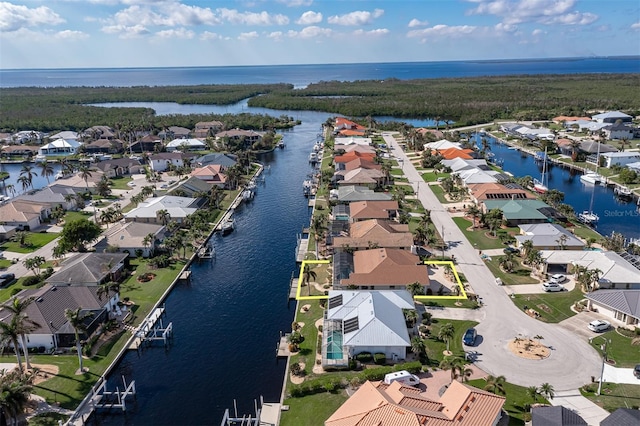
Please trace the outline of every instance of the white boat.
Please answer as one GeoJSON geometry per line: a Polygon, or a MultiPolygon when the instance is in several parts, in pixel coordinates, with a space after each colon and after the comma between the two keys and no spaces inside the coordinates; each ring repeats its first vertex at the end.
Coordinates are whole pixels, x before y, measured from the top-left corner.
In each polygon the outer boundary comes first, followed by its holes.
{"type": "MultiPolygon", "coordinates": [[[[544,194],[548,191],[548,187],[546,183],[547,170],[546,168],[547,164],[546,160],[543,164],[542,169],[541,178],[540,180],[536,179],[533,180],[534,185],[533,186],[534,191],[540,194],[544,194]]],[[[546,147],[544,153],[546,159],[547,152],[546,147]]]]}
{"type": "Polygon", "coordinates": [[[596,224],[599,220],[599,216],[595,213],[592,211],[584,211],[578,215],[578,219],[583,223],[587,224],[588,225],[592,225],[596,224]]]}
{"type": "Polygon", "coordinates": [[[285,148],[285,143],[282,141],[280,141],[277,145],[278,148],[283,149],[285,148]]]}
{"type": "Polygon", "coordinates": [[[242,193],[242,198],[246,201],[252,200],[254,197],[254,193],[253,191],[249,189],[245,189],[242,193]]]}
{"type": "Polygon", "coordinates": [[[226,235],[230,233],[234,230],[234,224],[233,219],[229,218],[221,225],[221,230],[223,235],[226,235]]]}
{"type": "Polygon", "coordinates": [[[580,176],[580,179],[583,183],[597,185],[595,184],[599,184],[602,181],[603,177],[599,174],[595,172],[589,172],[580,176]]]}
{"type": "Polygon", "coordinates": [[[312,163],[316,163],[318,161],[318,157],[316,152],[311,152],[309,156],[309,162],[312,163]]]}
{"type": "Polygon", "coordinates": [[[633,194],[632,190],[630,188],[623,186],[616,186],[614,189],[614,194],[620,198],[625,198],[629,199],[632,198],[633,194]]]}
{"type": "Polygon", "coordinates": [[[210,259],[215,257],[215,250],[213,247],[209,246],[204,246],[199,249],[198,253],[198,257],[201,259],[210,259]]]}

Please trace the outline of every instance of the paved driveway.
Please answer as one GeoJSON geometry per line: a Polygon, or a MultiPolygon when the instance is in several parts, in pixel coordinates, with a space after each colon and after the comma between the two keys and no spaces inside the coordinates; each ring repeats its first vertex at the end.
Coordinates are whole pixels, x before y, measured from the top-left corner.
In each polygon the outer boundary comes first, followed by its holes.
{"type": "Polygon", "coordinates": [[[576,335],[582,336],[587,339],[590,339],[600,335],[600,333],[593,332],[587,328],[588,324],[595,319],[605,319],[611,322],[610,318],[607,318],[602,315],[595,312],[587,311],[583,311],[559,323],[559,325],[576,335]]]}
{"type": "Polygon", "coordinates": [[[617,368],[608,364],[604,364],[604,370],[603,379],[605,382],[616,383],[623,383],[627,384],[640,385],[640,379],[635,377],[633,373],[633,368],[617,368]]]}
{"type": "Polygon", "coordinates": [[[538,386],[546,382],[552,384],[557,391],[576,389],[591,381],[591,376],[600,376],[601,358],[585,339],[558,325],[544,323],[528,316],[515,306],[503,289],[495,284],[495,278],[480,257],[477,250],[470,244],[460,229],[456,226],[451,217],[413,166],[392,135],[382,133],[387,145],[392,147],[393,155],[402,161],[402,169],[410,184],[418,193],[418,197],[424,206],[431,211],[431,218],[437,229],[444,231],[444,239],[449,244],[448,255],[455,255],[458,269],[464,273],[475,293],[481,297],[487,317],[477,327],[478,333],[482,338],[476,348],[478,355],[477,366],[491,375],[504,375],[509,382],[523,386],[538,386]],[[542,360],[529,360],[515,356],[508,348],[508,343],[517,336],[532,336],[540,335],[544,337],[544,343],[552,349],[550,357],[542,360]],[[572,362],[580,362],[580,368],[567,369],[572,362]]]}

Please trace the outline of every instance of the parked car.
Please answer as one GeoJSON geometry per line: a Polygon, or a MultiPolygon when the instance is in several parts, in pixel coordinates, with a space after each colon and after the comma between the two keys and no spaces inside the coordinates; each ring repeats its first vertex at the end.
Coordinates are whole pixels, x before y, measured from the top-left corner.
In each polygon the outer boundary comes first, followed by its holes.
{"type": "Polygon", "coordinates": [[[466,330],[466,331],[463,338],[463,344],[469,346],[474,346],[477,335],[477,332],[475,328],[470,328],[466,330]]]}
{"type": "Polygon", "coordinates": [[[567,279],[565,275],[563,274],[553,274],[549,279],[550,282],[553,283],[562,283],[566,281],[567,279]]]}
{"type": "Polygon", "coordinates": [[[0,275],[0,287],[4,287],[12,283],[15,279],[15,275],[12,273],[7,273],[0,275]]]}
{"type": "Polygon", "coordinates": [[[633,373],[635,377],[640,379],[640,364],[639,364],[634,367],[633,373]]]}
{"type": "Polygon", "coordinates": [[[563,291],[564,287],[561,285],[557,283],[551,282],[546,282],[542,284],[542,287],[545,292],[556,292],[563,291]]]}
{"type": "Polygon", "coordinates": [[[603,332],[607,330],[611,327],[611,325],[608,321],[604,320],[594,320],[588,324],[588,327],[591,331],[596,332],[603,332]]]}
{"type": "Polygon", "coordinates": [[[519,249],[509,246],[502,251],[506,254],[516,254],[516,255],[520,253],[519,249]]]}

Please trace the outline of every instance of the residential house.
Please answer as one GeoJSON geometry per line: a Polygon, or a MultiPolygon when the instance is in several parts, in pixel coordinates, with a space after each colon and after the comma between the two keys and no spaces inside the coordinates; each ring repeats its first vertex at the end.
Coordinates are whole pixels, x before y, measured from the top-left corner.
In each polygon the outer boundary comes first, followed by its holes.
{"type": "Polygon", "coordinates": [[[634,133],[635,129],[633,127],[629,126],[619,123],[615,123],[602,128],[602,131],[609,140],[629,140],[634,138],[634,133]]]}
{"type": "Polygon", "coordinates": [[[335,176],[338,184],[342,186],[351,185],[356,185],[365,186],[371,189],[374,189],[382,184],[384,177],[383,173],[379,170],[373,169],[358,168],[350,171],[341,171],[336,173],[335,176]]]}
{"type": "Polygon", "coordinates": [[[474,159],[470,160],[458,158],[450,160],[442,160],[441,163],[452,170],[452,172],[459,172],[463,170],[478,169],[486,171],[492,170],[484,159],[474,159]]]}
{"type": "Polygon", "coordinates": [[[158,133],[158,138],[159,136],[162,140],[185,139],[190,138],[191,130],[183,127],[175,126],[167,127],[169,128],[158,133]]]}
{"type": "Polygon", "coordinates": [[[97,125],[86,129],[82,133],[83,136],[91,138],[93,140],[101,140],[99,139],[108,140],[113,140],[117,138],[116,132],[109,126],[97,125]]]}
{"type": "Polygon", "coordinates": [[[340,203],[349,203],[357,201],[389,201],[393,198],[390,194],[382,192],[375,192],[367,187],[359,186],[353,186],[349,185],[347,186],[340,186],[338,189],[330,191],[330,198],[336,200],[340,203]]]}
{"type": "Polygon", "coordinates": [[[220,165],[209,165],[201,167],[192,170],[190,176],[200,179],[210,184],[215,185],[221,188],[225,187],[227,183],[227,175],[223,172],[224,168],[220,165]]]}
{"type": "Polygon", "coordinates": [[[500,129],[507,134],[521,139],[536,140],[555,140],[555,134],[551,130],[544,128],[539,128],[532,125],[528,125],[520,123],[504,123],[500,125],[500,129]]]}
{"type": "Polygon", "coordinates": [[[41,144],[44,139],[46,135],[42,132],[31,130],[24,130],[12,134],[9,138],[9,142],[13,144],[35,144],[33,143],[41,144]]]}
{"type": "Polygon", "coordinates": [[[217,133],[224,128],[224,123],[217,121],[208,121],[204,122],[199,122],[195,124],[195,128],[192,135],[196,138],[200,138],[213,137],[217,133]]]}
{"type": "MultiPolygon", "coordinates": [[[[344,277],[344,264],[337,265],[339,273],[334,273],[334,288],[346,288],[353,287],[364,290],[370,289],[404,289],[409,284],[417,282],[427,287],[430,282],[427,266],[421,263],[420,258],[406,250],[382,248],[355,251],[352,255],[352,265],[349,265],[349,273],[344,277]]],[[[334,258],[334,271],[336,267],[335,256],[334,258]]],[[[348,257],[341,260],[349,261],[348,257]]]]}
{"type": "Polygon", "coordinates": [[[364,137],[366,133],[366,130],[357,130],[343,129],[345,130],[340,130],[337,134],[341,135],[343,137],[364,137]]]}
{"type": "Polygon", "coordinates": [[[167,195],[179,196],[184,197],[193,197],[199,194],[209,193],[211,190],[213,185],[202,180],[196,177],[189,177],[188,179],[179,181],[178,185],[170,190],[167,195]]]}
{"type": "Polygon", "coordinates": [[[181,138],[173,140],[166,145],[166,150],[169,152],[179,151],[183,152],[192,151],[198,151],[207,149],[207,145],[199,139],[187,138],[181,138]]]}
{"type": "Polygon", "coordinates": [[[75,155],[81,145],[77,140],[73,139],[57,139],[39,148],[38,153],[39,156],[50,157],[65,157],[75,155]]]}
{"type": "Polygon", "coordinates": [[[216,140],[222,140],[226,139],[236,141],[244,141],[245,146],[250,146],[257,142],[261,141],[265,132],[258,132],[251,130],[233,129],[215,133],[216,140]]]}
{"type": "Polygon", "coordinates": [[[62,131],[55,134],[49,136],[49,140],[60,140],[77,141],[80,137],[79,133],[72,131],[62,131]]]}
{"type": "Polygon", "coordinates": [[[18,229],[16,226],[7,225],[3,224],[0,224],[0,241],[4,241],[9,240],[15,235],[18,229]]]}
{"type": "Polygon", "coordinates": [[[454,149],[462,149],[461,143],[457,142],[452,142],[445,139],[442,139],[435,142],[425,143],[423,146],[424,150],[445,150],[453,148],[454,149]]]}
{"type": "Polygon", "coordinates": [[[179,168],[185,166],[182,153],[178,152],[164,152],[150,155],[148,159],[151,169],[156,172],[162,172],[168,170],[172,168],[179,168]]]}
{"type": "Polygon", "coordinates": [[[440,140],[444,139],[444,133],[441,131],[436,129],[418,128],[417,127],[416,132],[421,134],[427,138],[431,137],[431,138],[435,139],[440,140]]]}
{"type": "Polygon", "coordinates": [[[640,325],[640,290],[618,290],[600,289],[587,294],[586,297],[588,301],[588,309],[597,311],[599,313],[633,328],[640,325]]]}
{"type": "Polygon", "coordinates": [[[125,176],[133,174],[144,173],[144,165],[140,163],[140,160],[124,157],[117,159],[111,159],[98,162],[92,166],[103,172],[107,177],[111,178],[125,176]]]}
{"type": "Polygon", "coordinates": [[[31,157],[37,155],[40,146],[20,145],[6,145],[1,147],[0,148],[0,152],[3,158],[15,156],[26,157],[31,157]]]}
{"type": "Polygon", "coordinates": [[[504,397],[453,380],[438,400],[434,401],[422,395],[420,389],[404,385],[397,381],[390,384],[367,381],[340,407],[324,422],[325,426],[395,425],[460,426],[497,426],[502,416],[502,409],[505,403],[504,397]]]}
{"type": "Polygon", "coordinates": [[[343,117],[336,117],[334,125],[334,134],[341,134],[347,136],[364,136],[365,130],[366,132],[366,127],[347,119],[343,117]],[[354,131],[348,135],[342,132],[346,130],[354,131]]]}
{"type": "Polygon", "coordinates": [[[172,196],[162,196],[148,199],[124,215],[125,221],[129,222],[136,221],[134,222],[159,223],[164,224],[167,218],[158,217],[157,212],[165,209],[170,219],[182,224],[186,217],[196,212],[200,206],[201,202],[197,198],[193,198],[172,196]]]}
{"type": "Polygon", "coordinates": [[[477,168],[465,170],[454,172],[451,174],[459,177],[465,187],[469,185],[475,184],[488,183],[496,183],[499,181],[498,176],[500,176],[502,181],[508,179],[502,174],[493,170],[489,171],[482,170],[477,168]]]}
{"type": "Polygon", "coordinates": [[[599,123],[614,123],[619,122],[624,123],[628,123],[632,122],[633,117],[619,111],[608,111],[608,112],[597,114],[591,117],[592,120],[599,123]]]}
{"type": "Polygon", "coordinates": [[[578,413],[566,408],[563,406],[540,406],[531,408],[531,426],[587,426],[588,424],[578,413]]]}
{"type": "Polygon", "coordinates": [[[53,189],[49,187],[44,188],[32,193],[21,195],[13,199],[13,202],[23,201],[47,207],[47,209],[43,216],[43,220],[49,217],[52,210],[58,206],[60,206],[65,210],[75,210],[75,200],[69,200],[68,202],[64,195],[75,194],[72,190],[68,188],[63,189],[59,188],[53,189]]]}
{"type": "Polygon", "coordinates": [[[586,131],[590,132],[594,134],[600,131],[600,130],[608,125],[608,123],[601,123],[589,120],[579,120],[575,121],[569,121],[565,122],[564,127],[568,129],[576,129],[579,131],[586,131]]]}
{"type": "Polygon", "coordinates": [[[355,250],[375,247],[386,248],[395,248],[408,250],[413,244],[413,235],[409,230],[408,225],[381,219],[370,219],[351,223],[348,234],[336,236],[331,238],[333,246],[337,249],[348,247],[355,250]]]}
{"type": "Polygon", "coordinates": [[[115,139],[100,139],[84,145],[84,152],[87,154],[115,154],[122,153],[124,145],[122,141],[115,139]]]}
{"type": "Polygon", "coordinates": [[[565,221],[567,219],[556,210],[542,201],[535,199],[517,199],[513,200],[486,200],[480,204],[482,211],[486,213],[497,208],[502,211],[503,217],[509,227],[517,226],[522,224],[543,223],[559,220],[565,221]]]}
{"type": "Polygon", "coordinates": [[[640,262],[635,258],[610,251],[594,251],[542,250],[541,254],[544,264],[542,265],[544,273],[552,274],[557,273],[574,273],[576,264],[591,270],[599,269],[600,276],[597,287],[602,289],[606,288],[611,289],[640,289],[640,262]]]}
{"type": "Polygon", "coordinates": [[[165,237],[166,229],[165,225],[151,223],[137,222],[128,222],[122,223],[120,222],[115,224],[104,232],[101,238],[94,246],[95,250],[99,253],[111,248],[117,248],[117,253],[124,253],[131,257],[136,257],[138,251],[145,258],[150,257],[158,244],[161,244],[165,237]],[[145,239],[149,236],[153,236],[150,242],[145,239]]]}
{"type": "Polygon", "coordinates": [[[360,145],[356,144],[350,145],[339,144],[335,144],[333,149],[334,155],[341,155],[345,153],[353,152],[373,154],[376,155],[376,149],[371,146],[360,145]]]}
{"type": "Polygon", "coordinates": [[[51,275],[46,281],[49,284],[57,286],[96,286],[109,281],[119,282],[123,276],[126,267],[128,263],[127,258],[129,254],[123,253],[105,253],[92,252],[88,253],[80,253],[64,261],[60,270],[51,275]]]}
{"type": "Polygon", "coordinates": [[[361,157],[355,159],[344,164],[344,171],[351,171],[357,169],[380,170],[382,169],[382,165],[369,160],[365,158],[359,158],[361,157]]]}
{"type": "Polygon", "coordinates": [[[476,184],[469,184],[467,187],[469,191],[470,197],[477,205],[487,200],[501,199],[502,200],[525,199],[535,199],[536,197],[528,191],[516,184],[509,184],[505,185],[497,183],[480,183],[476,184]]]}
{"type": "Polygon", "coordinates": [[[86,175],[86,180],[81,176],[81,172],[71,176],[58,179],[52,186],[60,186],[73,189],[77,193],[86,193],[84,192],[96,193],[96,186],[104,174],[101,170],[93,169],[89,171],[90,175],[86,175]]]}
{"type": "Polygon", "coordinates": [[[556,146],[557,146],[560,153],[564,155],[571,156],[573,155],[574,151],[573,147],[572,147],[574,140],[565,138],[561,138],[556,140],[556,146]]]}
{"type": "Polygon", "coordinates": [[[598,152],[601,154],[609,152],[618,152],[617,148],[611,145],[598,142],[594,140],[584,140],[580,142],[580,150],[588,154],[597,154],[598,152]]]}
{"type": "Polygon", "coordinates": [[[584,242],[576,237],[565,228],[558,224],[544,223],[536,224],[523,224],[519,225],[520,231],[520,235],[515,236],[518,248],[522,248],[523,244],[527,241],[531,241],[534,249],[541,250],[583,250],[585,246],[584,242]]]}
{"type": "Polygon", "coordinates": [[[640,422],[640,410],[633,408],[618,408],[610,414],[604,419],[600,422],[600,426],[637,426],[640,422]]]}
{"type": "Polygon", "coordinates": [[[625,151],[623,152],[615,152],[601,153],[600,156],[601,160],[601,164],[605,167],[609,168],[615,165],[624,166],[640,161],[640,152],[636,151],[625,151]]]}
{"type": "Polygon", "coordinates": [[[192,163],[200,167],[210,165],[219,165],[226,169],[230,168],[236,165],[238,160],[237,156],[232,154],[226,153],[210,153],[196,158],[192,163]]]}
{"type": "Polygon", "coordinates": [[[29,201],[24,201],[16,200],[0,205],[0,216],[4,225],[9,226],[13,226],[20,230],[35,230],[39,228],[42,222],[49,218],[50,210],[47,206],[29,201]]]}
{"type": "Polygon", "coordinates": [[[443,159],[447,160],[451,160],[457,158],[466,159],[468,160],[476,158],[476,152],[471,149],[465,149],[450,148],[446,149],[435,150],[435,153],[439,154],[443,159]]]}
{"type": "Polygon", "coordinates": [[[372,139],[368,137],[361,137],[352,136],[348,137],[336,137],[334,140],[334,150],[336,150],[335,146],[347,146],[354,145],[363,146],[367,147],[371,145],[372,139]]]}
{"type": "Polygon", "coordinates": [[[134,153],[153,152],[159,152],[163,146],[162,139],[158,136],[153,135],[149,134],[134,142],[129,145],[129,151],[134,153]]]}
{"type": "Polygon", "coordinates": [[[383,353],[388,360],[395,362],[406,358],[407,348],[411,348],[411,342],[404,315],[403,310],[415,310],[414,302],[410,293],[404,290],[394,291],[342,291],[330,290],[325,318],[323,322],[322,345],[322,363],[324,367],[343,367],[348,365],[349,359],[362,352],[377,353],[383,353]]]}
{"type": "Polygon", "coordinates": [[[373,163],[376,156],[374,153],[361,152],[355,151],[350,151],[350,152],[334,157],[334,162],[336,171],[345,170],[346,164],[350,162],[355,160],[360,159],[366,160],[373,163]]]}
{"type": "MultiPolygon", "coordinates": [[[[98,286],[58,286],[46,284],[40,288],[29,288],[18,294],[19,299],[33,298],[34,302],[27,306],[25,314],[38,326],[27,334],[27,348],[41,352],[75,347],[75,331],[65,316],[65,309],[81,309],[81,314],[88,314],[83,321],[86,331],[80,333],[80,339],[86,340],[105,322],[118,311],[119,293],[110,290],[107,294],[98,296],[98,286]]],[[[0,309],[0,320],[5,321],[11,318],[11,313],[5,309],[0,309]]]]}
{"type": "Polygon", "coordinates": [[[640,161],[636,162],[635,162],[627,164],[626,167],[634,171],[639,174],[640,174],[640,161]]]}
{"type": "Polygon", "coordinates": [[[348,205],[349,211],[349,220],[354,222],[371,219],[396,219],[398,216],[398,211],[399,209],[398,202],[394,200],[388,201],[360,201],[352,202],[348,205]]]}

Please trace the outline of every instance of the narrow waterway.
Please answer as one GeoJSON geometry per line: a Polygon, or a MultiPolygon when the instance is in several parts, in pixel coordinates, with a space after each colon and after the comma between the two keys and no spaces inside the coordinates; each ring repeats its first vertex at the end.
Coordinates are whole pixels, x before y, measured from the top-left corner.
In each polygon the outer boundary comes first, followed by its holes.
{"type": "Polygon", "coordinates": [[[172,346],[166,351],[162,346],[149,348],[140,353],[131,350],[119,364],[109,380],[115,385],[121,383],[120,376],[136,380],[138,393],[136,403],[125,413],[98,417],[100,424],[161,425],[192,424],[219,424],[224,410],[233,407],[233,400],[237,399],[239,412],[253,412],[253,401],[263,395],[266,401],[279,401],[286,360],[276,360],[275,353],[280,331],[290,331],[295,303],[288,304],[288,288],[291,275],[296,268],[295,257],[296,235],[309,221],[310,211],[302,194],[302,182],[311,169],[308,163],[308,155],[327,116],[305,112],[302,125],[284,133],[285,148],[264,156],[260,159],[267,167],[264,172],[265,182],[258,185],[256,199],[239,207],[234,217],[236,230],[228,236],[214,236],[212,240],[216,251],[216,259],[193,263],[191,286],[178,285],[166,300],[167,320],[173,322],[175,333],[172,346]]]}
{"type": "MultiPolygon", "coordinates": [[[[584,184],[580,179],[581,173],[558,165],[551,164],[547,169],[548,188],[557,189],[565,194],[564,202],[572,206],[577,213],[591,209],[600,216],[596,229],[601,235],[609,235],[614,231],[622,233],[626,238],[640,238],[640,213],[637,206],[631,201],[618,199],[614,194],[613,189],[604,186],[584,184]]],[[[503,162],[501,168],[517,177],[529,176],[540,179],[542,175],[542,163],[534,161],[533,156],[521,152],[499,142],[494,138],[487,135],[490,145],[491,151],[495,156],[495,161],[499,163],[503,162]]],[[[481,139],[480,135],[474,135],[475,140],[478,145],[481,139]]]]}

